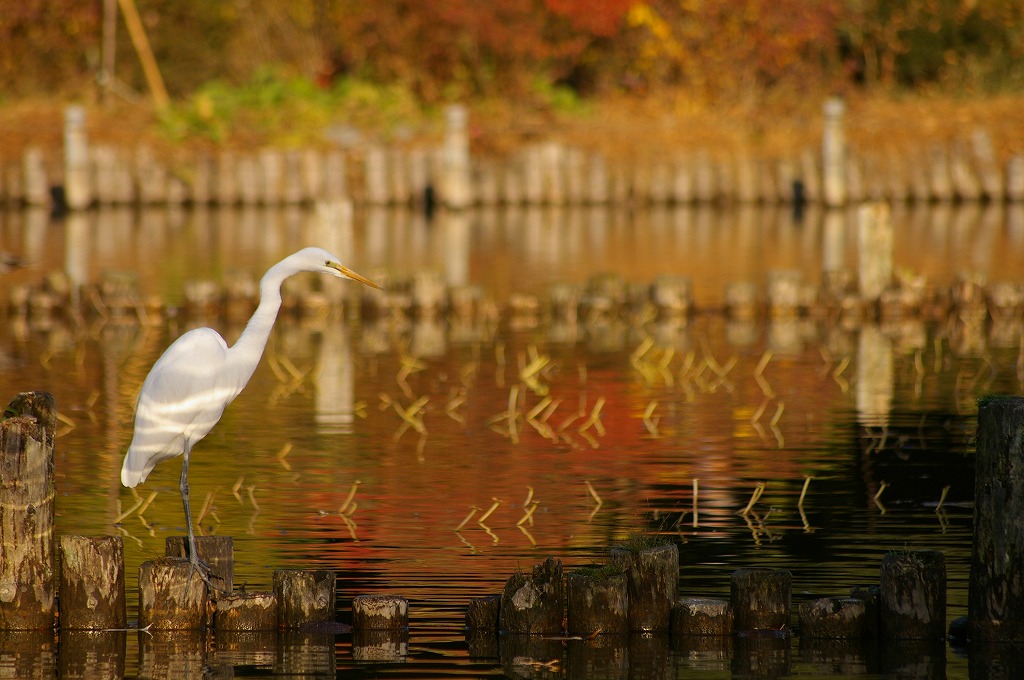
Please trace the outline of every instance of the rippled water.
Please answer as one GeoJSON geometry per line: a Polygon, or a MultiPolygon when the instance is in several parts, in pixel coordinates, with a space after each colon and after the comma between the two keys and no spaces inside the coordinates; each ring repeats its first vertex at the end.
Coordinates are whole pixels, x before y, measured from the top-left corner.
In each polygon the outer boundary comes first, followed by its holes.
{"type": "MultiPolygon", "coordinates": [[[[408,653],[401,664],[367,665],[356,661],[349,636],[312,643],[306,672],[333,675],[588,677],[573,642],[555,667],[516,665],[508,657],[474,656],[461,626],[468,599],[498,592],[510,574],[553,555],[570,567],[602,561],[609,547],[638,532],[664,534],[680,545],[682,595],[728,594],[730,572],[743,565],[791,569],[795,603],[877,582],[880,559],[891,550],[938,549],[947,557],[949,619],[965,614],[972,530],[974,399],[986,393],[1020,393],[1020,328],[969,327],[943,318],[861,326],[824,318],[739,322],[709,311],[681,322],[602,317],[555,323],[506,311],[497,317],[464,320],[281,316],[254,380],[195,451],[190,474],[194,512],[202,531],[235,538],[235,582],[251,590],[268,589],[275,568],[336,569],[342,621],[354,595],[385,592],[406,596],[412,609],[408,653]],[[420,433],[399,414],[419,399],[422,403],[420,433]],[[536,381],[523,380],[522,370],[536,360],[547,360],[536,381]],[[746,515],[740,515],[760,482],[765,492],[746,515]],[[337,512],[354,488],[355,511],[337,512]],[[510,399],[523,415],[509,428],[510,399]],[[525,522],[527,498],[540,504],[525,522]],[[475,519],[496,505],[483,526],[475,519]]],[[[692,275],[697,306],[718,306],[725,283],[795,267],[813,284],[820,278],[828,220],[812,216],[799,226],[777,212],[680,210],[632,215],[606,212],[475,215],[454,226],[386,213],[360,216],[352,232],[339,238],[352,268],[398,281],[426,268],[443,271],[450,284],[477,284],[501,306],[512,292],[542,293],[552,281],[581,282],[609,270],[631,281],[649,282],[660,272],[692,275]]],[[[54,393],[63,416],[57,448],[57,532],[124,536],[131,618],[137,604],[133,581],[139,564],[162,554],[166,537],[184,532],[176,461],[160,466],[138,490],[140,499],[157,494],[143,513],[118,518],[137,501],[118,481],[136,393],[149,367],[174,337],[200,321],[183,318],[145,327],[134,320],[69,319],[10,320],[0,332],[0,371],[8,394],[37,389],[54,393]]],[[[53,268],[71,269],[82,282],[99,280],[108,269],[135,272],[142,292],[178,303],[184,282],[240,270],[257,275],[275,259],[310,242],[321,228],[309,213],[91,214],[84,224],[36,222],[23,213],[2,216],[0,250],[20,253],[29,266],[5,275],[6,283],[32,281],[53,268]]],[[[1020,225],[1011,215],[971,210],[971,214],[910,213],[899,232],[896,260],[942,285],[963,271],[1022,281],[1020,225]]],[[[630,666],[607,677],[734,677],[736,651],[657,650],[622,641],[630,666]]],[[[204,646],[194,655],[196,666],[270,675],[276,655],[240,659],[204,646]]],[[[808,678],[833,672],[795,642],[784,674],[808,678]]],[[[163,674],[148,663],[133,635],[128,638],[125,675],[163,674]]],[[[967,660],[944,648],[944,677],[967,678],[967,660]]],[[[203,320],[233,341],[245,321],[203,320]]],[[[853,662],[859,674],[887,672],[867,654],[853,662]]]]}

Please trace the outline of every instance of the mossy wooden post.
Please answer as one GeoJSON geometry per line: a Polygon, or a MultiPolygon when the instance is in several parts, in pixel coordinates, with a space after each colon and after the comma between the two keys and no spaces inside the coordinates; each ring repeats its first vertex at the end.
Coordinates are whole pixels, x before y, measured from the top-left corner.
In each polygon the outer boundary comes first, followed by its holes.
{"type": "Polygon", "coordinates": [[[514,633],[556,635],[561,634],[565,603],[562,562],[549,556],[546,561],[534,567],[530,575],[520,572],[514,574],[507,580],[502,596],[499,621],[500,629],[505,632],[514,633]]]}
{"type": "MultiPolygon", "coordinates": [[[[229,593],[233,590],[233,572],[234,568],[233,539],[228,536],[196,536],[196,549],[199,559],[207,564],[210,569],[210,577],[219,592],[211,592],[211,596],[216,599],[220,594],[229,593]]],[[[170,536],[165,539],[165,557],[187,558],[187,536],[170,536]]]]}
{"type": "Polygon", "coordinates": [[[331,622],[335,619],[336,601],[336,575],[334,571],[322,570],[276,570],[273,576],[273,588],[278,604],[278,624],[281,629],[300,628],[309,624],[331,622]]]}
{"type": "Polygon", "coordinates": [[[8,405],[0,422],[0,630],[38,630],[53,629],[56,609],[56,593],[53,528],[55,487],[53,454],[57,412],[54,396],[44,392],[28,392],[17,395],[8,405]]]}
{"type": "Polygon", "coordinates": [[[126,601],[124,575],[124,551],[121,537],[91,537],[76,535],[62,535],[59,542],[60,562],[59,594],[60,608],[60,625],[62,629],[122,629],[126,627],[126,601]]]}
{"type": "Polygon", "coordinates": [[[945,636],[946,590],[946,572],[944,555],[937,551],[891,552],[883,557],[880,572],[880,612],[882,638],[889,640],[930,640],[941,639],[945,636]]]}
{"type": "Polygon", "coordinates": [[[678,599],[672,609],[671,629],[673,636],[680,635],[708,635],[721,636],[732,635],[734,631],[734,615],[729,602],[725,599],[701,597],[686,597],[678,599]]]}
{"type": "Polygon", "coordinates": [[[578,635],[587,637],[601,633],[613,634],[629,632],[628,614],[629,610],[627,579],[621,568],[607,566],[579,570],[568,574],[566,580],[567,608],[567,627],[569,635],[578,635]]]}
{"type": "Polygon", "coordinates": [[[1024,397],[996,397],[982,400],[979,404],[975,461],[974,539],[968,597],[969,638],[981,641],[1024,641],[1024,563],[1021,558],[1024,553],[1024,397]]]}
{"type": "Polygon", "coordinates": [[[763,631],[789,632],[791,607],[792,577],[790,571],[780,569],[740,568],[731,575],[730,586],[731,600],[734,612],[734,624],[736,632],[763,631]]]}
{"type": "Polygon", "coordinates": [[[278,608],[276,596],[271,592],[246,592],[244,593],[235,593],[221,597],[217,600],[214,618],[214,628],[216,632],[229,631],[264,631],[278,629],[278,608]]]}
{"type": "Polygon", "coordinates": [[[629,606],[629,630],[647,632],[660,632],[669,630],[672,608],[677,596],[679,572],[679,562],[678,547],[673,542],[660,545],[613,548],[611,552],[611,564],[623,570],[627,579],[629,606]]]}
{"type": "Polygon", "coordinates": [[[192,564],[186,560],[166,557],[142,563],[139,569],[139,628],[150,627],[155,630],[197,630],[206,627],[209,617],[207,588],[200,575],[192,573],[192,564]]]}

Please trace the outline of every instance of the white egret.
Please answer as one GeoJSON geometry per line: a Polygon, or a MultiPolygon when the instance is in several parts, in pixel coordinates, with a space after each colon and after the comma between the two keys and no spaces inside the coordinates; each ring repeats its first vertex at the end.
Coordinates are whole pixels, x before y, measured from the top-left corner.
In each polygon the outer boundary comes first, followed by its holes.
{"type": "Polygon", "coordinates": [[[197,557],[189,503],[188,468],[191,448],[210,432],[219,420],[228,404],[242,391],[257,367],[281,305],[281,286],[284,280],[296,273],[307,271],[324,273],[356,281],[377,288],[381,287],[342,265],[334,255],[320,248],[304,248],[272,266],[260,280],[260,303],[235,344],[231,348],[217,332],[209,328],[200,328],[188,331],[171,344],[154,365],[143,383],[136,405],[134,435],[123,462],[120,479],[125,487],[134,487],[143,482],[158,463],[183,454],[183,460],[179,487],[182,498],[188,535],[188,556],[194,571],[198,571],[206,583],[212,587],[207,568],[197,557]]]}

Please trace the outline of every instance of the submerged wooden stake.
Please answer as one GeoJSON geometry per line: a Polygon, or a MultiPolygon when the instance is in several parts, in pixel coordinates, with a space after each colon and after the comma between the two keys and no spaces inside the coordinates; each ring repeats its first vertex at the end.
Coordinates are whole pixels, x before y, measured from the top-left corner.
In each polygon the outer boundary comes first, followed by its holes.
{"type": "Polygon", "coordinates": [[[124,574],[124,552],[121,537],[90,537],[75,535],[60,536],[60,574],[59,585],[60,607],[60,624],[62,629],[122,629],[126,627],[126,604],[124,574]]]}
{"type": "Polygon", "coordinates": [[[55,580],[53,523],[54,513],[54,470],[53,455],[57,416],[55,398],[46,392],[20,393],[11,401],[0,420],[0,630],[50,630],[54,624],[57,588],[55,580]]]}

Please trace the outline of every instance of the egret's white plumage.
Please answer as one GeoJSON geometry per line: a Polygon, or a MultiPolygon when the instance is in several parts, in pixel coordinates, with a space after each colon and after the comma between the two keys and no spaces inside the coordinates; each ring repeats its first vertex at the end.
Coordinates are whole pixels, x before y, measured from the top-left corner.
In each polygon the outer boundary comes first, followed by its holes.
{"type": "Polygon", "coordinates": [[[260,281],[260,303],[237,342],[230,347],[217,332],[209,328],[190,330],[172,343],[154,365],[144,382],[137,401],[133,439],[125,456],[121,473],[122,485],[132,488],[143,482],[159,462],[184,454],[180,485],[189,536],[190,560],[198,570],[188,499],[187,469],[191,447],[208,434],[219,420],[228,404],[242,391],[258,365],[281,305],[280,289],[284,280],[294,274],[305,271],[319,272],[353,280],[378,288],[376,284],[343,266],[334,255],[320,248],[304,248],[271,267],[260,281]]]}

